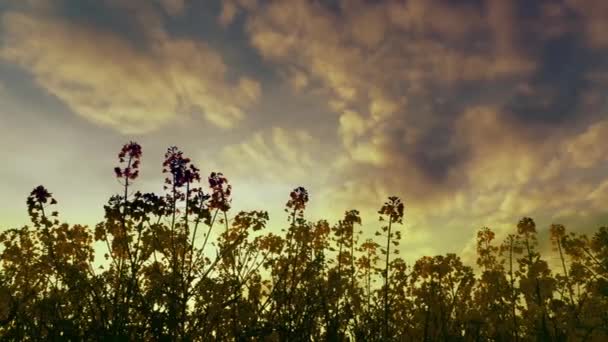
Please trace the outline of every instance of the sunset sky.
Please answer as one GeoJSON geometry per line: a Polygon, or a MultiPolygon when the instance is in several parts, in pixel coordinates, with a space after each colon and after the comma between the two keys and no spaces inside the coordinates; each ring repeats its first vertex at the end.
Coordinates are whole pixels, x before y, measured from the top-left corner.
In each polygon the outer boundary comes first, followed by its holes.
{"type": "Polygon", "coordinates": [[[540,234],[546,234],[550,223],[564,223],[571,231],[592,231],[608,222],[608,1],[588,0],[539,1],[525,0],[402,0],[398,1],[344,0],[257,0],[0,0],[0,229],[27,224],[25,198],[34,186],[44,184],[59,200],[62,218],[70,222],[94,224],[102,219],[105,200],[121,190],[112,171],[122,144],[134,139],[143,146],[142,174],[135,187],[143,191],[162,191],[161,162],[167,146],[178,145],[205,174],[222,170],[234,187],[233,210],[269,209],[274,229],[285,222],[284,205],[292,188],[304,185],[311,194],[307,218],[338,220],[345,210],[360,209],[365,233],[371,235],[378,225],[376,212],[389,194],[402,197],[407,207],[401,248],[406,258],[449,252],[470,255],[477,229],[489,225],[501,237],[512,231],[521,216],[535,217],[540,234]]]}

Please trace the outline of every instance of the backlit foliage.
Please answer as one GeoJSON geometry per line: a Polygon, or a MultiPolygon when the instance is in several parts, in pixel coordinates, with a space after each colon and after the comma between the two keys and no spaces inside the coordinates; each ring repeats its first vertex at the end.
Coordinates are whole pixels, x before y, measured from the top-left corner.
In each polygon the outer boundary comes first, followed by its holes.
{"type": "Polygon", "coordinates": [[[268,232],[269,214],[265,211],[234,212],[232,208],[232,188],[226,175],[213,171],[202,185],[200,170],[176,147],[168,148],[161,170],[166,175],[163,195],[133,190],[142,158],[142,147],[131,141],[121,149],[114,172],[122,188],[104,205],[105,217],[94,227],[62,223],[52,193],[40,185],[26,198],[31,225],[0,232],[0,339],[9,341],[48,340],[73,341],[312,341],[608,341],[608,228],[602,226],[592,237],[568,232],[564,225],[553,224],[549,230],[554,253],[546,257],[539,253],[537,226],[533,219],[524,217],[502,241],[496,241],[496,234],[486,226],[477,233],[477,269],[464,264],[457,254],[423,256],[411,265],[399,257],[400,243],[405,234],[405,205],[399,197],[389,197],[378,211],[381,228],[374,234],[366,234],[366,223],[357,210],[346,211],[343,218],[334,224],[324,220],[313,222],[306,219],[306,209],[310,199],[307,189],[299,186],[287,195],[285,228],[280,232],[268,232]],[[551,268],[547,260],[560,261],[551,268]]]}

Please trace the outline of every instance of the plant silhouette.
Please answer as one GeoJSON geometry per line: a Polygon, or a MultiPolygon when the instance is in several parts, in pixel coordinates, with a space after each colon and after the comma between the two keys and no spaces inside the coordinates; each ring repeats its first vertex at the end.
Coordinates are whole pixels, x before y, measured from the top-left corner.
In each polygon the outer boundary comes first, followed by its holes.
{"type": "Polygon", "coordinates": [[[525,216],[502,242],[497,242],[494,232],[485,226],[477,234],[477,273],[455,254],[423,256],[410,266],[398,255],[405,215],[404,203],[397,197],[389,197],[378,211],[383,225],[374,238],[363,235],[364,222],[357,210],[349,210],[335,226],[324,220],[313,222],[306,219],[306,209],[310,199],[306,189],[298,186],[289,194],[285,208],[287,223],[281,233],[266,230],[269,214],[264,210],[233,213],[231,183],[222,173],[212,172],[206,179],[177,146],[168,148],[161,170],[166,176],[163,194],[132,191],[140,175],[142,147],[133,141],[121,148],[114,173],[122,188],[106,202],[104,219],[94,227],[62,223],[52,193],[40,185],[26,198],[31,225],[0,232],[0,339],[10,341],[476,341],[608,341],[608,228],[602,227],[591,237],[566,231],[563,225],[555,224],[550,227],[550,238],[560,265],[553,271],[538,249],[536,223],[525,216]],[[94,244],[106,250],[96,253],[94,244]]]}

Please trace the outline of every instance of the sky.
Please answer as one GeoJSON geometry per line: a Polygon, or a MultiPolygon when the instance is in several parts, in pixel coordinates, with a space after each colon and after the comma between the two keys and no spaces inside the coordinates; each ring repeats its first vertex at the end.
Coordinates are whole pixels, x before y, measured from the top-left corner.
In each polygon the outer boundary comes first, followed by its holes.
{"type": "Polygon", "coordinates": [[[134,188],[144,191],[162,191],[161,163],[166,148],[176,144],[205,173],[223,171],[234,187],[233,212],[263,208],[271,213],[271,230],[287,222],[283,209],[291,189],[302,185],[310,191],[308,218],[338,220],[347,209],[361,210],[364,234],[371,236],[378,226],[376,213],[388,196],[401,196],[406,206],[401,251],[406,259],[449,252],[473,258],[476,231],[485,225],[496,231],[499,239],[512,232],[521,216],[533,217],[542,236],[552,223],[563,223],[572,231],[589,233],[608,222],[608,2],[591,0],[534,1],[526,0],[299,0],[279,1],[241,0],[0,0],[0,194],[0,229],[27,224],[25,200],[32,188],[42,183],[57,197],[63,220],[94,225],[103,218],[103,204],[121,188],[112,174],[121,145],[133,139],[143,146],[142,173],[134,188]]]}

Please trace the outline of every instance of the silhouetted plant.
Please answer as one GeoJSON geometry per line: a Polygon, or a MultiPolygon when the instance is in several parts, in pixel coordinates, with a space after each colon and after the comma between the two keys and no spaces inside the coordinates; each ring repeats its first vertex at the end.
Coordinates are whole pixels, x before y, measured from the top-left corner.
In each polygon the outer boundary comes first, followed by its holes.
{"type": "MultiPolygon", "coordinates": [[[[385,248],[381,250],[385,257],[385,267],[383,272],[384,282],[384,293],[383,297],[384,313],[384,319],[383,323],[384,329],[384,338],[389,340],[389,318],[390,304],[389,300],[390,274],[390,253],[391,243],[394,247],[398,247],[401,236],[401,231],[392,232],[392,224],[401,224],[404,213],[404,205],[398,197],[392,196],[385,203],[378,212],[380,215],[380,221],[388,221],[388,225],[381,227],[382,233],[378,232],[375,235],[384,235],[386,238],[386,243],[385,248]]],[[[395,250],[395,254],[397,254],[399,250],[395,250]]]]}
{"type": "Polygon", "coordinates": [[[104,208],[104,219],[93,228],[61,222],[53,195],[41,185],[33,189],[26,202],[32,226],[3,230],[0,238],[0,340],[15,341],[39,340],[94,341],[139,340],[162,341],[391,341],[608,341],[608,228],[602,227],[592,236],[570,233],[559,223],[548,228],[558,263],[552,270],[539,251],[535,221],[524,217],[500,244],[491,228],[484,227],[477,233],[477,274],[455,254],[420,257],[412,266],[397,256],[402,235],[396,224],[403,224],[404,204],[398,197],[389,197],[379,211],[382,228],[376,232],[377,241],[366,232],[358,210],[346,211],[344,217],[333,225],[325,220],[310,223],[304,214],[310,199],[307,189],[299,186],[290,192],[285,207],[288,222],[281,233],[268,231],[269,214],[262,210],[232,212],[232,188],[224,174],[213,171],[202,185],[200,171],[176,146],[168,148],[161,168],[166,175],[164,194],[143,193],[133,188],[139,176],[143,148],[133,141],[121,148],[114,173],[120,184],[119,195],[111,196],[104,208]]]}

